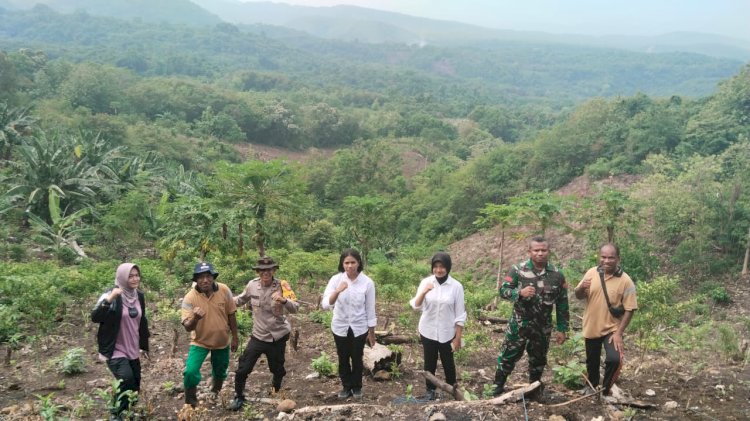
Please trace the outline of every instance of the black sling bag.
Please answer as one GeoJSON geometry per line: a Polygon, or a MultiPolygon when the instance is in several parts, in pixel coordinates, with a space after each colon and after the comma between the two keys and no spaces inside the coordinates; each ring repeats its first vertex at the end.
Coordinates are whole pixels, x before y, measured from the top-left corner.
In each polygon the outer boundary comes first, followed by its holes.
{"type": "MultiPolygon", "coordinates": [[[[609,299],[605,281],[604,276],[604,271],[601,267],[597,268],[605,298],[609,311],[612,315],[614,317],[619,319],[624,315],[625,311],[624,307],[621,305],[614,307],[611,304],[609,299]]],[[[619,271],[620,275],[622,273],[620,268],[618,268],[615,274],[616,276],[619,271]]]]}

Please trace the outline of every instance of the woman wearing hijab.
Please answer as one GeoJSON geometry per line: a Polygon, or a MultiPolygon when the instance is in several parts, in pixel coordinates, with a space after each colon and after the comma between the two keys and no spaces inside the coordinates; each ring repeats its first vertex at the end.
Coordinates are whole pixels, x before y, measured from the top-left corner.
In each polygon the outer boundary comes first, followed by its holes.
{"type": "Polygon", "coordinates": [[[330,279],[324,293],[321,305],[324,311],[333,307],[333,315],[331,326],[337,350],[339,365],[339,374],[342,384],[342,389],[338,394],[338,398],[345,399],[352,396],[356,399],[362,398],[363,352],[366,341],[371,347],[375,344],[374,328],[377,324],[375,309],[375,287],[373,281],[362,272],[363,268],[361,254],[356,249],[347,249],[341,253],[337,274],[330,279]]]}
{"type": "Polygon", "coordinates": [[[104,360],[115,378],[121,381],[115,399],[120,401],[113,404],[110,420],[119,420],[122,412],[128,410],[130,403],[129,398],[120,395],[126,391],[139,392],[141,377],[140,350],[143,350],[144,357],[148,358],[149,337],[144,294],[138,289],[141,279],[140,269],[134,263],[123,263],[116,269],[115,286],[101,296],[91,314],[91,320],[99,325],[97,340],[100,359],[104,360]]]}
{"type": "MultiPolygon", "coordinates": [[[[422,312],[418,326],[424,354],[424,370],[434,375],[437,367],[437,360],[439,355],[443,367],[447,383],[454,386],[456,382],[456,372],[453,354],[461,348],[461,337],[466,316],[463,287],[458,281],[449,275],[452,264],[449,253],[439,252],[431,258],[431,267],[432,275],[422,280],[417,290],[417,295],[409,302],[413,308],[422,312]]],[[[426,399],[431,400],[436,399],[435,390],[436,386],[430,382],[426,381],[427,394],[426,399]]]]}

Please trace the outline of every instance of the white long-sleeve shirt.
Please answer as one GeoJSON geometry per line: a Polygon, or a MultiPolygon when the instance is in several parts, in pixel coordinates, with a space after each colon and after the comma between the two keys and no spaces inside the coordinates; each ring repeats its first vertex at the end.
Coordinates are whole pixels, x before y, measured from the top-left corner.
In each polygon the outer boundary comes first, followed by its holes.
{"type": "Polygon", "coordinates": [[[437,281],[434,275],[422,279],[418,288],[416,296],[410,300],[410,304],[414,309],[422,311],[418,327],[419,334],[427,338],[442,343],[448,342],[454,338],[456,325],[463,326],[467,316],[464,300],[464,291],[461,283],[450,276],[442,285],[437,281]],[[433,288],[425,296],[421,306],[416,306],[416,299],[428,283],[433,283],[433,288]]]}
{"type": "Polygon", "coordinates": [[[363,273],[359,273],[355,280],[350,280],[346,274],[342,272],[335,275],[330,279],[324,293],[322,301],[322,309],[327,310],[333,307],[333,316],[331,324],[331,331],[338,336],[347,336],[348,330],[351,326],[354,336],[361,336],[367,332],[368,328],[377,326],[377,320],[375,312],[375,291],[374,282],[363,273]],[[333,305],[329,304],[330,297],[342,281],[349,284],[346,290],[339,294],[336,301],[333,305]]]}

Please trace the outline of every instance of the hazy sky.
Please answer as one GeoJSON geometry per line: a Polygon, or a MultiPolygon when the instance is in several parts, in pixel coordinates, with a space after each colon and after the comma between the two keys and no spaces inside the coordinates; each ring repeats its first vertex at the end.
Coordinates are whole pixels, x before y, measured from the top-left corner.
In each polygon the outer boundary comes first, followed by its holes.
{"type": "Polygon", "coordinates": [[[338,4],[347,4],[437,19],[444,19],[503,29],[542,31],[556,33],[575,33],[593,35],[621,34],[626,35],[655,35],[677,31],[687,31],[720,34],[750,40],[750,0],[285,0],[274,2],[312,6],[330,6],[338,4]]]}

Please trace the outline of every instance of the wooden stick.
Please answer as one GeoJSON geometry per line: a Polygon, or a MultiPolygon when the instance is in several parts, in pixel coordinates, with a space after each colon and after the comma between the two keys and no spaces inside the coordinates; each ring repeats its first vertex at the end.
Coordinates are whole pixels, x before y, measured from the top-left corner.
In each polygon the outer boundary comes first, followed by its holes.
{"type": "Polygon", "coordinates": [[[464,401],[463,391],[458,388],[448,384],[439,379],[432,374],[426,371],[421,371],[426,380],[427,380],[445,392],[449,393],[453,396],[455,400],[460,401],[464,401]]]}
{"type": "Polygon", "coordinates": [[[571,403],[573,403],[599,394],[599,391],[594,391],[594,392],[562,403],[550,405],[546,405],[546,407],[550,408],[555,407],[559,407],[567,405],[571,403]]]}
{"type": "Polygon", "coordinates": [[[416,338],[414,337],[402,335],[391,335],[387,336],[383,336],[378,338],[381,343],[386,345],[391,344],[401,344],[412,343],[417,342],[416,338]]]}
{"type": "Polygon", "coordinates": [[[488,402],[494,405],[503,405],[509,402],[514,402],[519,400],[525,395],[532,391],[538,389],[541,385],[541,381],[536,381],[528,385],[508,392],[498,397],[489,400],[488,402]]]}
{"type": "Polygon", "coordinates": [[[480,321],[487,321],[491,323],[502,324],[508,323],[508,321],[509,320],[498,317],[485,315],[481,314],[476,318],[480,321]]]}

